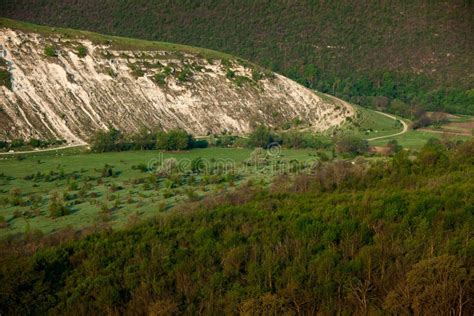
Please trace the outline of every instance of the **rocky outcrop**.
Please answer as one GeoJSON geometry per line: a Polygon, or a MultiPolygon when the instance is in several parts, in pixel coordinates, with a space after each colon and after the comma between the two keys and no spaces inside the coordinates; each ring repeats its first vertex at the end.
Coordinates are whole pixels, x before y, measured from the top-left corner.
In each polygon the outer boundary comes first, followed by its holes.
{"type": "Polygon", "coordinates": [[[136,131],[143,127],[168,129],[180,127],[196,135],[226,131],[237,134],[247,133],[258,123],[276,127],[298,119],[318,132],[341,124],[355,112],[350,105],[338,99],[312,91],[280,75],[271,73],[237,59],[208,58],[199,54],[169,50],[121,50],[108,43],[97,44],[86,38],[67,38],[57,34],[44,35],[2,28],[0,32],[0,42],[6,53],[4,58],[11,76],[11,87],[0,86],[0,138],[5,139],[21,138],[64,139],[71,143],[80,143],[88,140],[95,131],[112,126],[128,132],[136,131]]]}

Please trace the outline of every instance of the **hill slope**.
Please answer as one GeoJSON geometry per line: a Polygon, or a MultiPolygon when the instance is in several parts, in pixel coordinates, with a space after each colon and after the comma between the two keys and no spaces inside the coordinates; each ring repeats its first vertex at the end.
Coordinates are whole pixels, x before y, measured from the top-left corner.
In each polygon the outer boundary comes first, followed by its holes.
{"type": "Polygon", "coordinates": [[[3,19],[0,23],[0,42],[6,50],[6,56],[2,59],[7,73],[12,78],[9,85],[0,86],[0,121],[2,125],[0,137],[10,139],[17,137],[62,138],[75,143],[85,141],[95,131],[106,128],[109,124],[126,131],[135,131],[144,126],[149,128],[160,127],[165,130],[178,127],[199,135],[229,131],[233,133],[247,133],[255,124],[264,123],[270,126],[277,126],[299,119],[316,130],[323,130],[339,125],[354,113],[352,107],[344,102],[328,96],[316,93],[288,79],[247,62],[218,52],[184,46],[104,36],[91,33],[34,26],[3,19]]]}
{"type": "Polygon", "coordinates": [[[339,0],[335,1],[249,1],[214,0],[192,1],[183,0],[139,1],[99,1],[5,0],[0,7],[6,16],[50,25],[74,27],[120,35],[182,43],[211,48],[241,56],[265,66],[318,90],[342,97],[353,102],[371,106],[382,106],[400,114],[401,100],[407,107],[421,105],[428,109],[444,110],[474,114],[474,14],[474,1],[425,1],[393,2],[339,0]]]}

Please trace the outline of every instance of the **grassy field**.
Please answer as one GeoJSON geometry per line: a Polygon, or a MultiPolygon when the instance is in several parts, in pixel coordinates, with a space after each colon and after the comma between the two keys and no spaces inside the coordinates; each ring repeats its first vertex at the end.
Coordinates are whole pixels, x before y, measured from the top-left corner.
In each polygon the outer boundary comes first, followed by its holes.
{"type": "Polygon", "coordinates": [[[457,140],[464,140],[469,139],[469,136],[445,135],[437,133],[422,131],[417,131],[409,130],[408,132],[402,135],[387,138],[378,140],[370,141],[369,144],[373,146],[383,146],[387,144],[391,140],[396,140],[402,146],[406,148],[413,149],[418,149],[422,147],[428,140],[433,138],[440,139],[444,137],[448,139],[457,140]]]}
{"type": "Polygon", "coordinates": [[[453,140],[455,141],[460,140],[466,140],[472,137],[471,131],[474,121],[474,117],[465,115],[451,115],[446,123],[439,127],[435,128],[431,126],[431,127],[415,130],[408,130],[405,134],[393,137],[371,141],[369,143],[374,146],[385,146],[389,140],[397,140],[401,146],[411,149],[420,149],[430,138],[453,140]]]}
{"type": "MultiPolygon", "coordinates": [[[[93,154],[89,153],[77,153],[79,149],[54,153],[40,153],[7,158],[3,157],[0,161],[0,200],[1,214],[9,227],[0,229],[0,236],[35,230],[48,233],[67,227],[78,229],[95,225],[110,225],[114,227],[121,227],[138,220],[152,217],[178,204],[182,201],[196,200],[210,193],[225,192],[249,180],[267,182],[270,176],[279,170],[272,165],[249,166],[244,162],[250,157],[252,150],[233,148],[208,148],[175,153],[151,151],[93,154]],[[176,158],[179,164],[175,172],[157,176],[157,172],[148,172],[145,168],[149,166],[157,166],[168,158],[176,158]],[[70,214],[57,217],[51,215],[51,204],[57,198],[67,209],[70,214]],[[203,171],[191,172],[191,161],[200,157],[204,163],[210,166],[203,171]]],[[[299,161],[314,160],[314,150],[284,150],[268,156],[268,161],[282,166],[291,161],[299,161]]]]}
{"type": "Polygon", "coordinates": [[[395,134],[401,131],[403,127],[401,123],[384,115],[372,110],[354,105],[357,113],[353,121],[344,125],[342,129],[344,133],[348,133],[357,135],[365,139],[369,139],[375,137],[390,135],[395,134]]]}
{"type": "MultiPolygon", "coordinates": [[[[47,234],[66,228],[78,229],[106,225],[117,229],[157,215],[162,212],[166,212],[183,202],[199,200],[210,194],[227,192],[249,181],[266,186],[277,173],[292,171],[296,168],[307,168],[319,158],[316,149],[280,149],[264,151],[265,158],[259,157],[258,164],[249,162],[253,149],[212,147],[178,152],[138,151],[116,152],[96,154],[90,153],[83,148],[74,148],[55,151],[0,156],[0,237],[32,231],[40,231],[47,234]],[[175,165],[169,172],[159,166],[166,165],[170,158],[175,158],[175,165]],[[200,167],[195,167],[199,158],[200,167]],[[56,213],[59,204],[60,214],[56,213]]],[[[397,134],[402,128],[400,122],[368,109],[358,108],[359,114],[354,122],[345,126],[345,133],[357,134],[366,139],[379,136],[397,134]]],[[[419,149],[431,138],[468,139],[470,136],[445,135],[431,131],[411,130],[404,134],[368,142],[373,146],[383,146],[393,139],[407,149],[419,149]]],[[[330,149],[325,151],[327,157],[331,155],[330,149]]],[[[470,121],[463,117],[463,122],[470,121]]]]}

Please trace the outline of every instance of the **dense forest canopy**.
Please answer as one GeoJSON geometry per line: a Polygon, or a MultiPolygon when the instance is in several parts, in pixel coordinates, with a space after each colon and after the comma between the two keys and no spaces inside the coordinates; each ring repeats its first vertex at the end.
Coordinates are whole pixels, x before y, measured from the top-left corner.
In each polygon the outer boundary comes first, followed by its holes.
{"type": "Polygon", "coordinates": [[[199,314],[236,314],[240,313],[285,314],[364,314],[368,312],[388,312],[406,315],[471,315],[474,311],[474,286],[473,282],[474,244],[472,239],[474,203],[474,141],[458,144],[430,141],[415,157],[402,150],[390,160],[370,163],[358,158],[354,164],[344,161],[327,162],[320,165],[310,174],[280,175],[268,189],[252,182],[232,193],[209,197],[199,202],[191,202],[168,214],[126,230],[89,232],[84,238],[67,231],[43,238],[33,232],[21,239],[2,240],[0,251],[0,309],[7,314],[141,314],[162,315],[176,313],[199,314]]]}
{"type": "Polygon", "coordinates": [[[410,117],[410,109],[421,106],[427,110],[439,110],[474,115],[474,14],[473,1],[350,1],[346,0],[328,1],[246,1],[216,0],[193,1],[185,0],[99,1],[5,0],[0,3],[0,12],[8,17],[54,26],[64,26],[126,36],[188,44],[223,51],[246,58],[290,77],[312,88],[338,96],[355,103],[382,109],[410,117]]]}

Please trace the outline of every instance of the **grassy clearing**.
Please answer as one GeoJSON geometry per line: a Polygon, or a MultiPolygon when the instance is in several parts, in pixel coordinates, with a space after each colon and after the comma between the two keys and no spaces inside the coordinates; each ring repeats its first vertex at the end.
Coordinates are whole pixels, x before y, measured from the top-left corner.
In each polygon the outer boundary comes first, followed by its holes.
{"type": "MultiPolygon", "coordinates": [[[[0,236],[35,230],[48,233],[67,227],[78,229],[95,225],[107,225],[120,228],[134,221],[152,217],[182,202],[197,199],[211,193],[228,191],[249,180],[267,183],[275,170],[267,165],[258,168],[246,166],[245,161],[250,157],[252,150],[232,148],[208,148],[176,153],[152,151],[128,152],[96,154],[82,153],[72,150],[59,153],[42,153],[25,155],[20,160],[16,157],[0,160],[0,215],[8,222],[8,227],[0,230],[0,236]],[[185,171],[170,175],[158,176],[139,169],[149,165],[152,159],[164,160],[175,157],[185,171]],[[54,218],[50,215],[50,209],[55,193],[63,202],[71,214],[54,218]],[[214,170],[207,172],[191,172],[191,161],[199,157],[205,159],[214,170]],[[223,172],[217,168],[225,159],[227,166],[233,162],[234,172],[223,172]],[[104,170],[111,169],[111,175],[104,176],[104,170]]],[[[272,161],[282,164],[293,160],[302,161],[315,158],[312,150],[284,150],[279,156],[269,157],[272,161]]]]}
{"type": "Polygon", "coordinates": [[[447,115],[447,122],[438,126],[434,125],[423,128],[424,131],[430,131],[439,133],[444,132],[454,134],[460,134],[468,136],[474,136],[474,116],[464,115],[447,115]]]}
{"type": "Polygon", "coordinates": [[[406,148],[415,149],[419,149],[431,138],[441,139],[443,138],[453,140],[466,140],[470,138],[471,134],[470,126],[474,120],[474,117],[466,115],[449,115],[448,122],[437,128],[432,126],[425,128],[414,130],[409,130],[405,134],[393,137],[371,141],[370,140],[370,145],[377,146],[384,146],[391,140],[397,140],[399,144],[406,148]]]}
{"type": "Polygon", "coordinates": [[[469,136],[449,135],[444,135],[440,133],[436,133],[425,131],[408,130],[405,134],[397,136],[373,141],[369,142],[370,145],[375,146],[384,146],[391,140],[396,140],[401,146],[412,149],[418,149],[422,147],[428,140],[433,138],[440,139],[444,137],[448,139],[457,140],[466,140],[470,138],[469,136]]]}
{"type": "Polygon", "coordinates": [[[342,133],[348,133],[357,135],[365,139],[382,136],[390,135],[398,133],[402,131],[403,127],[401,123],[377,112],[369,109],[354,105],[357,112],[355,117],[352,122],[345,124],[342,129],[342,133]]]}

